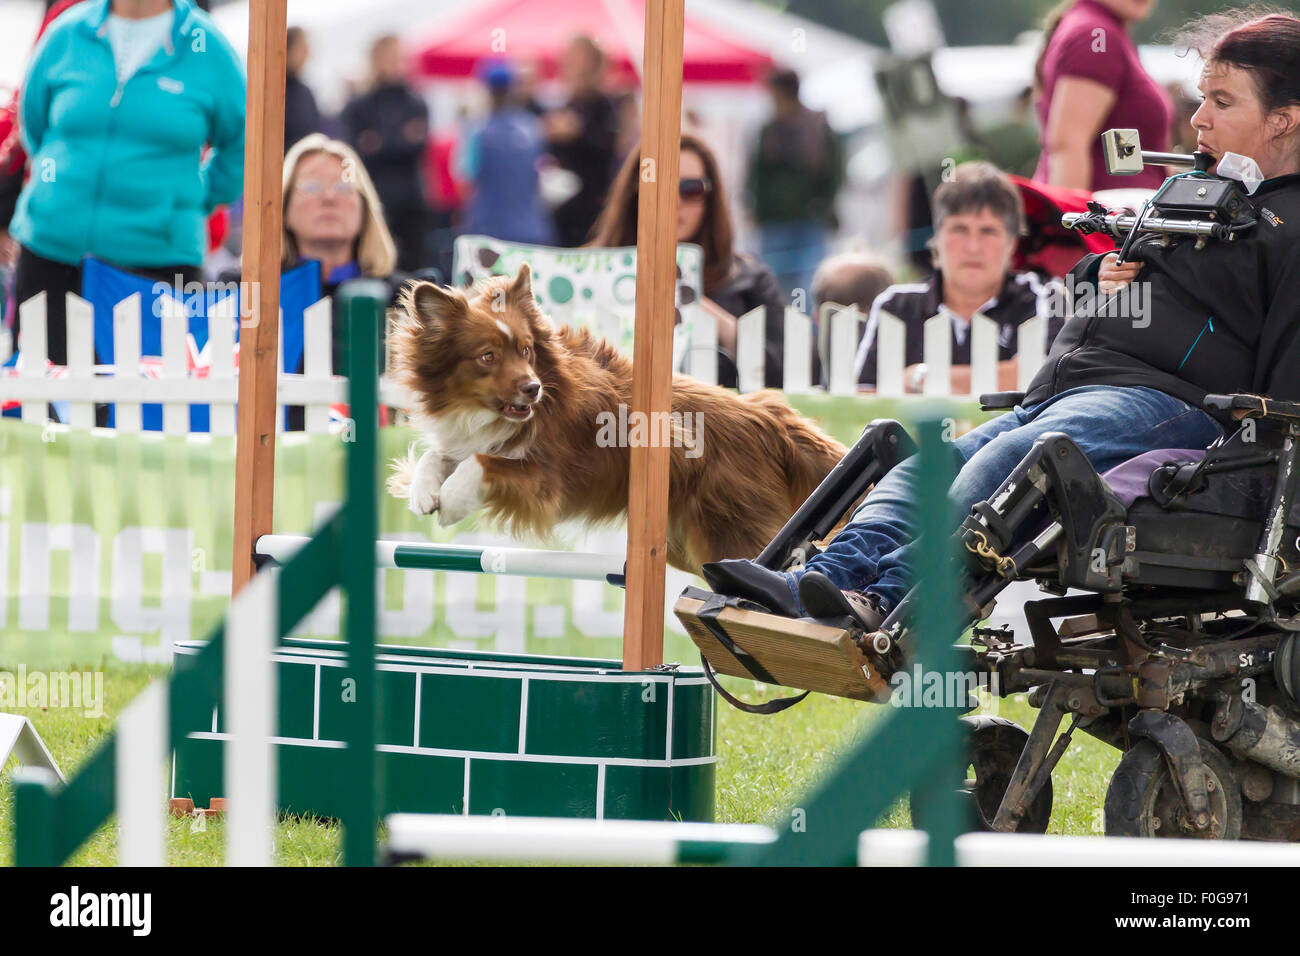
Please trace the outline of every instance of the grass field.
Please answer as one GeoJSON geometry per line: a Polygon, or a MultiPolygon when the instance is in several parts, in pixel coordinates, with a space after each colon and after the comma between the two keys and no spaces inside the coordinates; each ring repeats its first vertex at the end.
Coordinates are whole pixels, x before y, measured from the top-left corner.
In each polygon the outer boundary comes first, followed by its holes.
{"type": "MultiPolygon", "coordinates": [[[[788,826],[791,812],[842,755],[893,709],[814,695],[794,708],[773,716],[748,715],[719,702],[717,786],[717,821],[766,824],[788,826]]],[[[87,719],[80,711],[56,707],[13,710],[30,718],[67,776],[89,757],[130,699],[163,670],[139,665],[105,663],[105,716],[87,719]]],[[[1055,800],[1049,833],[1082,835],[1102,833],[1100,811],[1107,782],[1119,754],[1080,732],[1054,774],[1055,800]]],[[[295,819],[278,823],[276,847],[282,865],[329,865],[341,862],[339,829],[327,821],[295,819]]],[[[168,858],[173,865],[220,865],[224,846],[221,821],[171,820],[168,858]]],[[[0,776],[0,865],[12,864],[13,793],[10,782],[15,763],[11,762],[0,776]]],[[[116,861],[115,824],[109,821],[71,860],[76,865],[111,865],[116,861]]],[[[981,712],[1009,717],[1028,729],[1036,713],[1020,698],[985,700],[981,712]]],[[[906,801],[901,801],[879,823],[890,828],[911,825],[906,801]]],[[[748,683],[728,680],[733,690],[750,701],[785,692],[767,693],[748,683]]]]}

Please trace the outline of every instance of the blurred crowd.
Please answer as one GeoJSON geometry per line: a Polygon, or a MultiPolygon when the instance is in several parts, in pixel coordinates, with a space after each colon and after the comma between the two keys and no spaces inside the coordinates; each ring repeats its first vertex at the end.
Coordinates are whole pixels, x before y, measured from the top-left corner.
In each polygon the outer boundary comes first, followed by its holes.
{"type": "MultiPolygon", "coordinates": [[[[905,170],[891,183],[903,253],[872,250],[840,230],[836,212],[845,178],[844,144],[823,113],[803,105],[798,74],[778,67],[766,79],[771,113],[753,136],[741,182],[724,183],[715,147],[687,125],[681,141],[677,238],[704,249],[703,306],[718,320],[720,384],[736,385],[736,318],[759,307],[766,311],[766,384],[784,383],[784,309],[791,304],[820,322],[824,305],[858,309],[863,321],[856,366],[861,388],[875,386],[874,337],[882,313],[902,319],[908,328],[908,388],[924,387],[919,328],[936,314],[951,316],[955,387],[969,357],[971,320],[981,314],[1000,325],[1001,374],[1013,382],[1019,325],[1042,317],[1049,344],[1060,259],[1043,254],[1044,246],[1078,239],[1051,235],[1051,213],[1114,184],[1101,159],[1099,133],[1110,127],[1139,128],[1146,149],[1191,148],[1191,106],[1146,75],[1127,31],[1153,8],[1153,0],[1067,0],[1048,16],[1033,88],[1024,90],[1015,117],[994,129],[976,130],[962,101],[956,103],[961,134],[942,170],[905,170]],[[1099,56],[1092,39],[1100,28],[1113,40],[1099,56]],[[754,240],[739,247],[741,216],[754,240]]],[[[414,274],[452,282],[452,244],[463,233],[558,247],[635,245],[640,123],[637,91],[609,89],[605,53],[592,36],[574,35],[559,61],[559,96],[541,100],[533,67],[498,57],[478,64],[484,110],[433,120],[427,94],[408,74],[399,36],[369,39],[369,75],[336,115],[326,115],[303,76],[312,54],[310,34],[291,26],[286,51],[283,265],[318,264],[322,295],[355,277],[379,277],[396,290],[414,274]]],[[[240,57],[195,0],[56,0],[51,6],[20,91],[0,117],[0,267],[6,279],[5,325],[19,333],[15,303],[47,292],[49,360],[65,361],[64,292],[79,292],[87,256],[143,277],[207,281],[239,274],[246,91],[240,57]]],[[[808,356],[814,382],[824,381],[823,352],[808,356]]]]}

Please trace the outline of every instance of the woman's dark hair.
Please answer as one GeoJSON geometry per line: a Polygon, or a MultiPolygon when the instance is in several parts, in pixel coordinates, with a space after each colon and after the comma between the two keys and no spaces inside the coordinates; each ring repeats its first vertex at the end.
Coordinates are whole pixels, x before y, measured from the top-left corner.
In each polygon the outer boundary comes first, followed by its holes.
{"type": "Polygon", "coordinates": [[[1248,71],[1265,112],[1300,104],[1300,18],[1272,7],[1252,6],[1246,8],[1202,16],[1175,35],[1175,45],[1200,53],[1207,64],[1227,65],[1248,71]]]}
{"type": "Polygon", "coordinates": [[[1074,6],[1077,0],[1063,0],[1048,11],[1044,18],[1042,28],[1043,35],[1042,46],[1035,63],[1032,90],[1035,97],[1043,92],[1043,71],[1047,50],[1052,38],[1065,14],[1074,6]]]}
{"type": "MultiPolygon", "coordinates": [[[[721,182],[718,162],[712,150],[699,137],[684,133],[681,137],[681,152],[692,152],[700,158],[706,178],[711,185],[704,198],[705,208],[697,234],[690,239],[703,248],[704,268],[703,281],[705,294],[709,294],[728,280],[733,264],[733,232],[727,200],[721,182]]],[[[639,141],[630,151],[612,184],[603,209],[594,226],[589,245],[599,247],[634,246],[637,240],[638,191],[640,179],[641,154],[639,141]]]]}

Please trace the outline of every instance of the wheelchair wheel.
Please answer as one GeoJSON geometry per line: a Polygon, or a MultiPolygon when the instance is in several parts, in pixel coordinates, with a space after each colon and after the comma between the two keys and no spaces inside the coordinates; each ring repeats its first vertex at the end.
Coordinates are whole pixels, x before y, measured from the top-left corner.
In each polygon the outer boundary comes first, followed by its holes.
{"type": "MultiPolygon", "coordinates": [[[[1008,719],[990,716],[962,717],[968,731],[968,748],[969,760],[964,790],[971,802],[976,830],[991,831],[992,823],[1028,737],[1027,731],[1008,719]]],[[[1015,832],[1041,834],[1046,832],[1051,814],[1053,798],[1052,784],[1049,778],[1021,818],[1015,832]]]]}
{"type": "Polygon", "coordinates": [[[1187,815],[1186,808],[1161,751],[1152,741],[1144,739],[1137,742],[1121,759],[1109,785],[1104,803],[1105,833],[1109,836],[1121,836],[1234,840],[1240,838],[1243,814],[1240,790],[1228,761],[1216,747],[1204,740],[1199,741],[1201,756],[1208,772],[1211,824],[1203,833],[1196,831],[1187,815]]]}

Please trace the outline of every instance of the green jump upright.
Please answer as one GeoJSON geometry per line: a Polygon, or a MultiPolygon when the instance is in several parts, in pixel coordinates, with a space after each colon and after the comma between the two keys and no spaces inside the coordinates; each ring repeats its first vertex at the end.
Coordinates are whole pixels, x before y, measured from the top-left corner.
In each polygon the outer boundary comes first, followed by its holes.
{"type": "Polygon", "coordinates": [[[382,786],[375,752],[378,705],[375,671],[376,576],[375,543],[377,536],[377,387],[378,347],[383,311],[388,296],[385,286],[374,279],[347,285],[335,301],[349,335],[349,413],[351,427],[345,436],[351,439],[347,457],[347,485],[339,554],[339,579],[346,596],[345,617],[348,663],[356,681],[353,723],[346,743],[353,786],[344,819],[344,864],[373,866],[377,852],[375,827],[379,804],[377,789],[382,786]]]}

